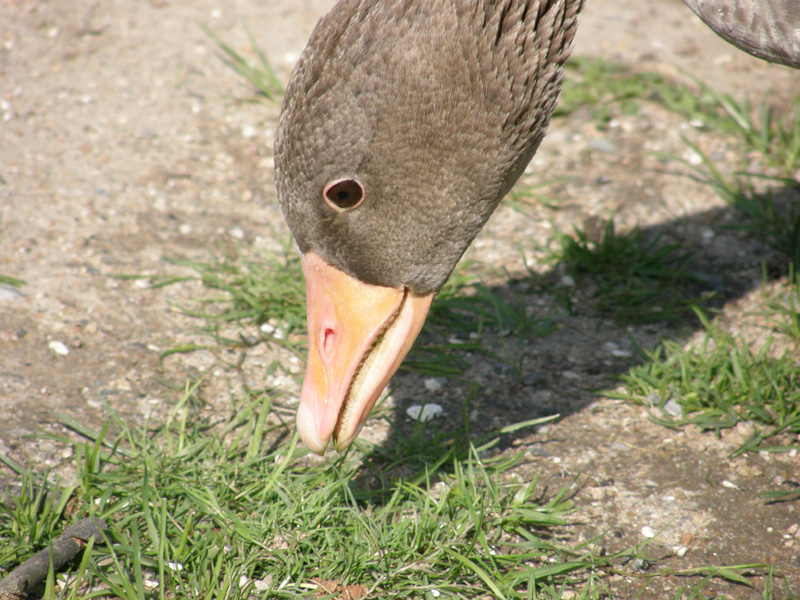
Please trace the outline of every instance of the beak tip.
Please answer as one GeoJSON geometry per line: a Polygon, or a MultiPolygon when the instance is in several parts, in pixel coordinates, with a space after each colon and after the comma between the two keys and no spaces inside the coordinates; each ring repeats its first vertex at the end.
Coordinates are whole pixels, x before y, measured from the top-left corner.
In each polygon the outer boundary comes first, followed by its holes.
{"type": "Polygon", "coordinates": [[[329,437],[323,440],[319,434],[319,423],[317,417],[305,402],[301,402],[297,414],[296,425],[301,438],[307,447],[315,453],[319,455],[323,455],[327,449],[330,439],[329,437]]]}

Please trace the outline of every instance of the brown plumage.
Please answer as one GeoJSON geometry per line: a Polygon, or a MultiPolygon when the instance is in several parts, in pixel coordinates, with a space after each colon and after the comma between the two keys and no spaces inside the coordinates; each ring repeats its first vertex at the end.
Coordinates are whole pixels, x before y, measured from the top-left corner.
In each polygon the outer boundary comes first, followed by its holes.
{"type": "Polygon", "coordinates": [[[541,141],[554,108],[582,1],[368,0],[344,0],[320,21],[295,69],[288,86],[276,142],[277,186],[287,221],[303,253],[312,249],[338,268],[371,284],[408,287],[418,294],[438,291],[466,248],[525,167],[541,141]],[[322,200],[322,190],[330,180],[356,176],[365,188],[365,203],[351,212],[334,212],[322,200]]]}

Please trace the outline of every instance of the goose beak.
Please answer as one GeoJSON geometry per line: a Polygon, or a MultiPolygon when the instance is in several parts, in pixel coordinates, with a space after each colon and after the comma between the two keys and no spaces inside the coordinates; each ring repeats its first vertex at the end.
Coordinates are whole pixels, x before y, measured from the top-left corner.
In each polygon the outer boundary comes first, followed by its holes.
{"type": "Polygon", "coordinates": [[[330,265],[314,252],[308,252],[301,257],[306,284],[309,343],[308,360],[297,416],[297,428],[305,444],[316,453],[323,455],[332,437],[336,449],[343,452],[355,439],[382,392],[408,352],[422,327],[435,294],[418,296],[404,288],[390,288],[364,283],[330,265]]]}

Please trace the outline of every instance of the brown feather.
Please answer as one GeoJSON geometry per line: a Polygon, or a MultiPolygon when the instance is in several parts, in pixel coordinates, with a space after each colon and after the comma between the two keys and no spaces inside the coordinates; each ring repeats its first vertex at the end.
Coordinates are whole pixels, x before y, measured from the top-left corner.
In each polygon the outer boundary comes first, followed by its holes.
{"type": "Polygon", "coordinates": [[[529,162],[541,142],[554,109],[583,0],[344,0],[319,22],[289,82],[276,140],[277,185],[284,213],[302,252],[313,250],[334,265],[368,283],[395,287],[404,286],[419,294],[439,290],[472,240],[529,162]],[[342,178],[358,178],[365,190],[365,202],[353,211],[337,212],[323,201],[322,191],[329,182],[342,178]]]}

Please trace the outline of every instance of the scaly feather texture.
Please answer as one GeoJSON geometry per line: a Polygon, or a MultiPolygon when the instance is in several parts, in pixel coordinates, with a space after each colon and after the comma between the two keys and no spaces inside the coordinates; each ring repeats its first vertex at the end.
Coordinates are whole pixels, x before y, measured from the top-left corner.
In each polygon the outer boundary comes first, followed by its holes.
{"type": "Polygon", "coordinates": [[[728,42],[753,55],[768,61],[800,69],[800,0],[684,0],[685,4],[691,8],[713,31],[728,42]]]}
{"type": "Polygon", "coordinates": [[[367,283],[407,288],[420,295],[438,290],[498,204],[523,171],[543,139],[561,87],[563,66],[569,54],[583,0],[342,0],[318,24],[289,82],[276,138],[276,181],[284,214],[302,252],[314,251],[333,265],[367,283]],[[344,178],[355,179],[364,187],[364,203],[353,210],[337,211],[323,201],[323,191],[328,183],[344,178]]]}

